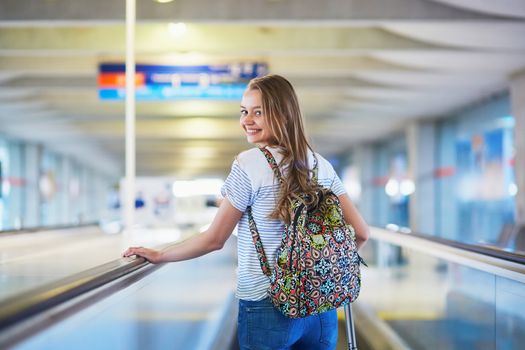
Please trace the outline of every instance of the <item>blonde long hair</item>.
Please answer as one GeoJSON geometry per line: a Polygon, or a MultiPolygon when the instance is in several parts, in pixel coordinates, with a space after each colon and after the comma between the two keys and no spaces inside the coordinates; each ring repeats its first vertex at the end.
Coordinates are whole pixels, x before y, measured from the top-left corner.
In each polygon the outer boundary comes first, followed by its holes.
{"type": "Polygon", "coordinates": [[[272,135],[270,145],[278,147],[283,157],[279,164],[283,177],[275,208],[269,217],[274,219],[278,219],[288,224],[291,222],[290,208],[292,199],[297,199],[308,205],[318,202],[318,185],[311,178],[311,171],[308,162],[308,149],[312,150],[304,132],[303,119],[296,94],[290,82],[280,75],[269,75],[251,80],[248,86],[248,90],[257,90],[261,91],[263,113],[272,135]]]}

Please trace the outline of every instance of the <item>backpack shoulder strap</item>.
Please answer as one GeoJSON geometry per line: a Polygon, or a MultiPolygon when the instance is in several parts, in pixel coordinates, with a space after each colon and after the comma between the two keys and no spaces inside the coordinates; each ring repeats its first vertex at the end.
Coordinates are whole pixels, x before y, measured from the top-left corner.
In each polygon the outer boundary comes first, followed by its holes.
{"type": "MultiPolygon", "coordinates": [[[[253,243],[255,247],[257,253],[261,268],[264,274],[269,277],[271,276],[271,269],[263,247],[262,241],[258,232],[257,227],[255,221],[253,217],[252,208],[248,206],[247,211],[250,232],[251,234],[253,243]]],[[[282,177],[277,163],[275,159],[269,150],[265,148],[259,148],[265,157],[279,183],[282,183],[282,177]]]]}
{"type": "Polygon", "coordinates": [[[280,183],[282,183],[282,176],[277,163],[274,157],[271,152],[267,149],[263,147],[264,148],[259,148],[259,149],[264,155],[268,163],[273,171],[275,176],[279,182],[280,183]]]}
{"type": "MultiPolygon", "coordinates": [[[[274,157],[271,152],[267,149],[263,147],[264,148],[259,148],[265,157],[268,163],[273,171],[276,178],[278,179],[279,183],[282,183],[282,176],[277,163],[274,157]]],[[[314,158],[313,175],[312,179],[314,182],[318,182],[318,162],[319,164],[317,157],[313,151],[312,150],[313,158],[314,158]]]]}
{"type": "Polygon", "coordinates": [[[248,219],[250,232],[251,232],[252,240],[254,244],[258,257],[260,263],[261,269],[266,276],[271,277],[271,271],[269,263],[265,253],[261,239],[256,226],[255,220],[254,220],[251,207],[248,207],[247,210],[248,219]]]}
{"type": "Polygon", "coordinates": [[[318,181],[318,171],[319,173],[318,166],[318,162],[319,164],[317,157],[313,151],[312,153],[314,158],[314,162],[313,173],[312,179],[316,184],[318,181]]]}

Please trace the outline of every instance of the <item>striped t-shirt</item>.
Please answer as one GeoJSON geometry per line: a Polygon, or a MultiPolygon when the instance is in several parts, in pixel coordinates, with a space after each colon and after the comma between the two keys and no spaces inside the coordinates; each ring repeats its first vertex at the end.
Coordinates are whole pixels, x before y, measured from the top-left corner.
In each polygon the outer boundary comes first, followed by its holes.
{"type": "MultiPolygon", "coordinates": [[[[236,295],[239,299],[256,301],[264,299],[267,295],[267,290],[269,286],[269,278],[263,274],[250,232],[246,210],[251,205],[253,215],[267,258],[271,265],[275,258],[276,252],[280,245],[284,225],[281,221],[267,218],[275,206],[279,188],[278,183],[263,153],[256,148],[238,154],[232,165],[231,171],[221,190],[222,196],[228,199],[233,206],[244,213],[237,226],[238,236],[238,279],[236,295]]],[[[319,183],[325,187],[329,187],[338,196],[345,193],[342,183],[329,162],[316,153],[316,157],[318,161],[318,175],[319,183]]],[[[279,164],[282,158],[277,148],[267,147],[279,164]]],[[[314,163],[313,154],[309,151],[309,163],[312,167],[314,163]]]]}

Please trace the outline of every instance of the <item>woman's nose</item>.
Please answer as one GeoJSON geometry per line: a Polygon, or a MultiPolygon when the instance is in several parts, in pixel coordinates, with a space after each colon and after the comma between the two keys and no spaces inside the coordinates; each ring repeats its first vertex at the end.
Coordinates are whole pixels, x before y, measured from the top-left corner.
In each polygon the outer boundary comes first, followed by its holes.
{"type": "Polygon", "coordinates": [[[249,113],[245,116],[244,117],[243,122],[246,124],[253,124],[254,120],[252,115],[253,114],[249,113]]]}

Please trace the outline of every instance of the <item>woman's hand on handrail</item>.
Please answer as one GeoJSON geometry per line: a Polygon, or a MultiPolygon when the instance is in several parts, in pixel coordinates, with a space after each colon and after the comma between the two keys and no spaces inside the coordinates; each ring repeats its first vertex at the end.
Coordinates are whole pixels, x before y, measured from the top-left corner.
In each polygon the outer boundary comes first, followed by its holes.
{"type": "Polygon", "coordinates": [[[216,215],[209,228],[205,231],[179,243],[167,247],[161,250],[157,250],[143,247],[130,247],[123,253],[123,257],[128,257],[132,255],[143,257],[152,263],[172,262],[190,259],[221,249],[239,221],[243,213],[237,209],[227,200],[223,200],[216,215]]]}
{"type": "Polygon", "coordinates": [[[140,247],[130,247],[124,252],[122,256],[125,257],[129,257],[133,255],[134,255],[145,258],[145,259],[154,264],[157,264],[163,261],[161,260],[162,256],[162,252],[157,250],[148,248],[140,247]]]}

